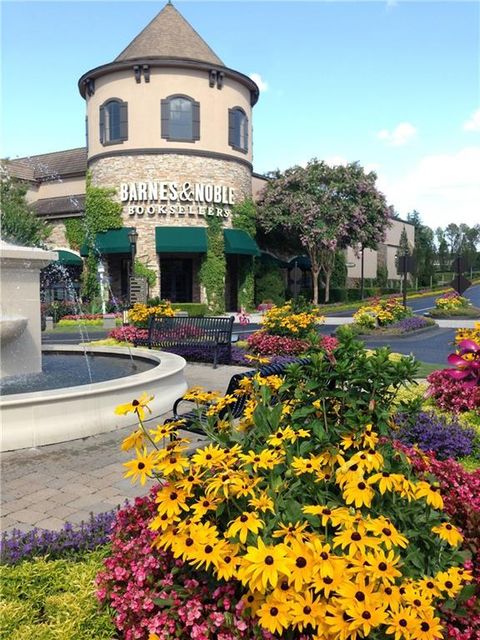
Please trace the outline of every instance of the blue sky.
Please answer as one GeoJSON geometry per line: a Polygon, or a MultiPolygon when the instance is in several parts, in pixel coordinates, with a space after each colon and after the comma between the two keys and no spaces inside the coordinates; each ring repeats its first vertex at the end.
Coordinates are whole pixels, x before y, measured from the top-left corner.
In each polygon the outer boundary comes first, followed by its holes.
{"type": "MultiPolygon", "coordinates": [[[[178,9],[228,66],[260,79],[263,90],[254,111],[254,169],[259,173],[304,163],[314,156],[332,163],[356,161],[378,173],[378,184],[398,212],[403,215],[416,207],[426,223],[434,227],[454,222],[480,223],[480,4],[476,2],[383,1],[345,2],[332,0],[323,2],[174,2],[178,9]]],[[[163,6],[165,2],[42,2],[2,2],[2,156],[17,157],[83,146],[85,105],[77,90],[77,80],[85,71],[113,60],[163,6]]]]}

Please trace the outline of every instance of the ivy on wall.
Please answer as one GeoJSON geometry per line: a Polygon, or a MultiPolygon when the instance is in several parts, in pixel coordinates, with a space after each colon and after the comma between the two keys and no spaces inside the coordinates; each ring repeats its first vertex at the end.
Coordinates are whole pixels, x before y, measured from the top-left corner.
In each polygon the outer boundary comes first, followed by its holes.
{"type": "Polygon", "coordinates": [[[207,227],[208,249],[200,269],[200,281],[204,285],[206,293],[208,308],[214,313],[225,313],[225,291],[226,261],[224,251],[224,243],[222,219],[213,216],[207,218],[208,229],[207,227]]]}
{"type": "Polygon", "coordinates": [[[154,287],[156,283],[157,279],[156,271],[150,268],[145,264],[138,259],[136,259],[134,265],[134,272],[136,276],[146,278],[148,285],[150,289],[154,287]]]}
{"type": "MultiPolygon", "coordinates": [[[[247,256],[240,256],[238,266],[238,306],[247,310],[252,310],[254,307],[254,284],[255,280],[254,275],[254,258],[247,256]]],[[[244,231],[254,238],[256,235],[256,208],[254,202],[250,199],[246,199],[232,208],[232,215],[233,227],[244,231]]]]}
{"type": "Polygon", "coordinates": [[[116,192],[113,188],[100,187],[92,185],[91,172],[87,172],[86,181],[85,214],[83,223],[84,227],[84,237],[89,249],[89,253],[82,276],[82,296],[92,301],[99,293],[99,285],[97,279],[97,269],[99,257],[94,249],[96,234],[111,229],[117,229],[123,227],[122,212],[122,205],[112,199],[116,192]]]}
{"type": "Polygon", "coordinates": [[[84,218],[71,218],[64,221],[65,229],[65,233],[66,239],[70,248],[78,251],[83,243],[85,238],[85,233],[84,218]]]}

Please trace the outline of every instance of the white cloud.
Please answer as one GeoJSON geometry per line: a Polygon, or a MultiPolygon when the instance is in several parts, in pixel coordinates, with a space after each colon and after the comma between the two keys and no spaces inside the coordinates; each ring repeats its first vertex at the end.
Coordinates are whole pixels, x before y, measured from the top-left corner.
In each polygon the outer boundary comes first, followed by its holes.
{"type": "Polygon", "coordinates": [[[480,132],[480,108],[474,112],[468,120],[464,123],[463,128],[466,131],[471,131],[480,132]]]}
{"type": "Polygon", "coordinates": [[[401,122],[392,130],[382,129],[377,134],[378,139],[386,141],[390,146],[403,146],[415,137],[417,130],[411,123],[405,122],[401,122]]]}
{"type": "Polygon", "coordinates": [[[404,217],[409,212],[415,209],[421,214],[423,222],[433,228],[445,226],[451,222],[473,225],[479,223],[478,204],[480,200],[480,175],[477,170],[480,165],[480,146],[465,147],[455,153],[424,156],[409,172],[396,178],[379,175],[378,186],[385,194],[389,203],[404,217]]]}
{"type": "Polygon", "coordinates": [[[260,92],[264,92],[268,90],[268,83],[262,79],[261,75],[257,73],[251,73],[249,77],[258,85],[260,92]]]}

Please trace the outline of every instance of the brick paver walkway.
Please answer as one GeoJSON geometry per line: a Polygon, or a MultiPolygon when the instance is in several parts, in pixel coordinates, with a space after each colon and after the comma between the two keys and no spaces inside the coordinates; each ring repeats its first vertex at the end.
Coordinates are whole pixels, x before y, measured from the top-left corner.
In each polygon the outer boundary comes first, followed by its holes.
{"type": "MultiPolygon", "coordinates": [[[[127,428],[109,433],[69,442],[0,454],[1,468],[1,531],[17,528],[26,531],[34,527],[50,529],[60,529],[66,521],[77,523],[89,519],[90,513],[96,514],[110,510],[123,503],[126,499],[145,494],[149,486],[134,485],[123,477],[124,468],[121,464],[131,458],[131,453],[122,452],[119,447],[123,439],[131,430],[127,428]]],[[[211,365],[191,364],[186,367],[186,378],[189,386],[201,385],[209,389],[225,390],[231,376],[247,369],[243,367],[223,366],[213,369],[211,365]]],[[[193,445],[206,440],[190,434],[193,445]]]]}

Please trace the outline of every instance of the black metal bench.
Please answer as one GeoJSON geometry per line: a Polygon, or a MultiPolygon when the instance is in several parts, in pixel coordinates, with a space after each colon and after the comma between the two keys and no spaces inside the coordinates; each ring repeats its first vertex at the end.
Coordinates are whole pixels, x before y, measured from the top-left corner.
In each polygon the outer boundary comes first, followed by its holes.
{"type": "MultiPolygon", "coordinates": [[[[257,372],[263,377],[271,375],[283,375],[287,366],[291,364],[305,364],[310,361],[308,357],[296,358],[289,362],[276,364],[265,365],[261,366],[258,370],[254,369],[246,372],[233,375],[229,382],[225,395],[233,395],[237,389],[239,389],[240,381],[245,378],[252,378],[257,372]]],[[[172,409],[173,416],[166,419],[163,424],[178,420],[184,420],[184,424],[180,428],[194,433],[205,434],[202,423],[206,421],[206,412],[209,405],[205,405],[199,412],[197,409],[183,413],[179,413],[179,405],[183,402],[192,402],[181,398],[176,399],[172,409]]],[[[218,412],[219,420],[229,415],[234,419],[238,419],[242,417],[247,399],[245,395],[238,395],[236,401],[218,412]]]]}
{"type": "Polygon", "coordinates": [[[213,351],[214,367],[216,369],[220,350],[226,354],[228,364],[231,360],[232,333],[234,317],[183,317],[151,316],[149,320],[147,338],[139,338],[134,340],[134,346],[147,346],[151,348],[168,349],[172,347],[184,346],[208,348],[213,351]]]}

